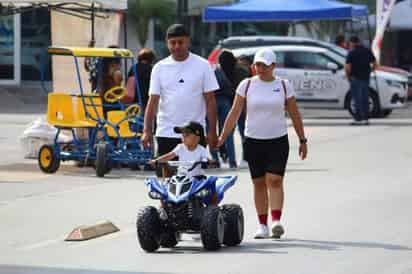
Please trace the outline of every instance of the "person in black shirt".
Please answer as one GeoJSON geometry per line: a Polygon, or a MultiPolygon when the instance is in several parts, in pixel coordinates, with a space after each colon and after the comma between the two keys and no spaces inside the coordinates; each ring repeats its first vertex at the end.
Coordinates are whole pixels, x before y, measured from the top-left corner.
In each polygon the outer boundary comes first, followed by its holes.
{"type": "Polygon", "coordinates": [[[128,73],[128,80],[127,84],[128,94],[122,101],[125,103],[137,103],[136,92],[136,84],[139,84],[140,94],[142,100],[143,114],[147,105],[148,97],[148,93],[150,81],[151,71],[152,73],[153,64],[156,58],[154,51],[148,48],[142,48],[139,52],[137,58],[137,63],[135,64],[135,68],[131,68],[128,73]],[[138,78],[136,82],[135,76],[135,72],[138,78]]]}
{"type": "Polygon", "coordinates": [[[367,48],[361,45],[358,36],[353,36],[350,40],[350,48],[351,50],[347,56],[345,68],[346,75],[351,85],[351,93],[355,103],[355,112],[354,116],[355,120],[352,124],[357,125],[368,125],[369,103],[369,83],[371,71],[375,69],[376,65],[376,60],[372,52],[367,48]]]}
{"type": "MultiPolygon", "coordinates": [[[[227,50],[223,50],[218,57],[218,65],[215,71],[216,78],[220,87],[220,90],[215,91],[215,95],[217,104],[218,120],[218,128],[220,133],[223,127],[226,118],[231,108],[235,95],[235,91],[238,85],[241,81],[249,76],[248,71],[241,66],[231,51],[227,50]]],[[[237,166],[235,149],[233,137],[233,131],[226,140],[225,145],[219,148],[220,154],[223,160],[228,157],[230,168],[236,168],[237,166]]],[[[211,154],[214,160],[219,164],[219,159],[216,151],[212,149],[211,154]]]]}

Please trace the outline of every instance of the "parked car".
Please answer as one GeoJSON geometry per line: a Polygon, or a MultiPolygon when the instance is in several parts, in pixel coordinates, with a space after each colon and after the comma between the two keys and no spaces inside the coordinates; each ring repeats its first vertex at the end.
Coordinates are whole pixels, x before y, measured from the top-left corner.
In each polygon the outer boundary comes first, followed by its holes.
{"type": "MultiPolygon", "coordinates": [[[[222,48],[230,48],[236,57],[245,56],[252,60],[257,50],[263,47],[269,47],[276,53],[278,60],[276,74],[292,81],[296,92],[296,97],[299,105],[309,108],[331,108],[348,109],[350,113],[354,114],[354,105],[350,91],[350,86],[345,76],[344,67],[347,51],[332,44],[305,38],[287,37],[246,37],[242,38],[234,37],[221,41],[209,57],[209,61],[213,63],[222,48]]],[[[372,73],[369,98],[371,117],[387,117],[394,109],[404,107],[407,99],[408,81],[408,74],[378,69],[372,73]]]]}
{"type": "Polygon", "coordinates": [[[217,60],[217,57],[222,49],[233,49],[264,46],[287,45],[291,45],[314,46],[326,48],[339,55],[346,56],[347,52],[346,50],[333,44],[321,41],[308,38],[299,37],[279,36],[234,36],[219,41],[218,44],[210,54],[208,59],[211,64],[215,64],[217,60]]]}

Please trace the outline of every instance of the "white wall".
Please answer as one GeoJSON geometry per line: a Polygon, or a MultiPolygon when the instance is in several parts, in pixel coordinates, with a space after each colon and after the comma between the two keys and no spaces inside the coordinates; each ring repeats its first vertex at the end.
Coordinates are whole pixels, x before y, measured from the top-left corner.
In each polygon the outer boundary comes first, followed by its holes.
{"type": "MultiPolygon", "coordinates": [[[[87,47],[91,37],[91,21],[68,15],[56,12],[51,12],[51,21],[52,45],[78,47],[87,47]]],[[[78,93],[79,89],[73,58],[66,56],[54,56],[52,60],[53,78],[53,90],[61,92],[78,93]]],[[[104,47],[115,44],[119,46],[121,16],[118,14],[109,14],[107,19],[102,19],[98,18],[95,23],[96,47],[104,47]]],[[[90,86],[88,80],[88,75],[83,66],[83,59],[79,59],[81,71],[81,75],[83,82],[85,91],[90,91],[90,86]]]]}

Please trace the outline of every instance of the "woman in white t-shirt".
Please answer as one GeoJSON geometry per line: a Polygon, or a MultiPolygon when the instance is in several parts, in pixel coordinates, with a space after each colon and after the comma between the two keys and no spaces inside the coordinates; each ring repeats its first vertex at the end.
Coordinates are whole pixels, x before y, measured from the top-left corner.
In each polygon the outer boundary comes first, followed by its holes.
{"type": "Polygon", "coordinates": [[[306,158],[307,152],[307,140],[304,133],[303,123],[297,106],[293,88],[289,81],[275,77],[274,72],[276,61],[276,54],[268,49],[262,49],[257,52],[254,58],[254,65],[258,76],[243,80],[238,86],[235,99],[231,110],[225,122],[224,128],[218,140],[219,147],[235,126],[243,109],[246,105],[245,150],[245,157],[248,163],[250,172],[254,185],[254,193],[255,205],[259,221],[259,226],[254,238],[269,238],[269,229],[267,223],[269,210],[272,218],[272,237],[279,238],[284,233],[284,229],[280,222],[283,206],[284,195],[283,188],[283,182],[289,151],[289,145],[285,112],[288,112],[300,141],[299,154],[302,160],[306,158]]]}

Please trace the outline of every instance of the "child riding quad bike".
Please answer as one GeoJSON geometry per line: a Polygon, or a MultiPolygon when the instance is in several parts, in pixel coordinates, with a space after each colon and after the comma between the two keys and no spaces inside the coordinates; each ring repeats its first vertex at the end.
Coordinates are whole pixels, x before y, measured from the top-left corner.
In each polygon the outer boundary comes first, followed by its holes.
{"type": "Polygon", "coordinates": [[[177,174],[163,180],[155,178],[148,178],[145,182],[148,187],[150,198],[160,200],[161,206],[157,209],[152,206],[146,206],[139,211],[137,217],[137,236],[142,249],[150,253],[161,247],[171,248],[177,245],[180,233],[200,233],[202,244],[206,250],[218,250],[222,245],[231,246],[239,245],[243,239],[244,227],[244,221],[242,208],[238,204],[218,205],[223,198],[225,191],[235,184],[238,176],[192,176],[191,172],[197,167],[206,168],[208,163],[200,161],[196,162],[169,161],[165,162],[157,162],[157,165],[174,166],[179,167],[177,174]],[[211,204],[211,197],[217,195],[217,205],[211,204]]]}

